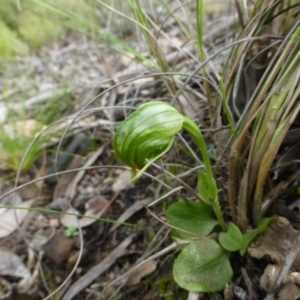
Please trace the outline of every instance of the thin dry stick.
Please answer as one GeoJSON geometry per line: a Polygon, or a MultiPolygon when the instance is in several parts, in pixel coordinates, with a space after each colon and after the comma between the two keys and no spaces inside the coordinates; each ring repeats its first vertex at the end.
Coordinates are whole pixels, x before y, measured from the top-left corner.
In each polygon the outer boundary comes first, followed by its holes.
{"type": "Polygon", "coordinates": [[[119,282],[125,282],[132,273],[143,265],[149,261],[154,260],[174,250],[178,247],[178,243],[174,242],[172,244],[160,251],[154,254],[136,265],[127,272],[122,275],[114,280],[107,286],[105,288],[99,296],[100,296],[104,293],[107,288],[118,283],[119,282]]]}
{"type": "Polygon", "coordinates": [[[97,265],[95,266],[90,270],[83,276],[75,282],[73,284],[65,295],[64,294],[63,300],[70,300],[74,298],[77,294],[85,288],[93,281],[114,264],[117,259],[123,254],[125,250],[133,241],[135,237],[134,233],[122,241],[106,258],[97,265]]]}

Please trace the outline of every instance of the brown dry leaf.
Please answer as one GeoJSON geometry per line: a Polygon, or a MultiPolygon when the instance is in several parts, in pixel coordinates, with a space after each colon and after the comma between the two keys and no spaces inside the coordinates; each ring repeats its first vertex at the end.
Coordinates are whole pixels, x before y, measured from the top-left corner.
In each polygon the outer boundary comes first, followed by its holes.
{"type": "Polygon", "coordinates": [[[290,300],[294,300],[299,299],[300,294],[300,290],[298,286],[292,282],[289,282],[285,284],[280,288],[280,290],[278,294],[278,300],[285,300],[289,299],[290,300]]]}
{"type": "MultiPolygon", "coordinates": [[[[277,217],[267,228],[261,236],[253,243],[252,243],[248,249],[248,253],[253,257],[259,259],[266,257],[269,257],[275,263],[282,264],[285,260],[285,256],[293,246],[296,239],[300,233],[294,229],[286,218],[282,217],[277,217]]],[[[299,252],[293,264],[293,269],[300,270],[300,255],[299,252]]]]}
{"type": "Polygon", "coordinates": [[[130,170],[124,170],[123,172],[122,170],[120,174],[115,181],[112,186],[112,188],[115,193],[123,190],[129,186],[131,182],[132,175],[130,170]]]}
{"type": "Polygon", "coordinates": [[[269,264],[265,269],[263,274],[260,279],[260,283],[261,287],[267,291],[269,291],[273,286],[278,276],[280,271],[281,271],[281,267],[280,267],[277,265],[269,264]]]}
{"type": "Polygon", "coordinates": [[[62,217],[60,221],[62,225],[66,227],[66,228],[70,227],[79,228],[77,227],[82,227],[80,224],[78,217],[75,216],[81,214],[77,210],[73,208],[69,208],[66,212],[66,214],[62,217]]]}
{"type": "Polygon", "coordinates": [[[112,209],[111,206],[108,206],[109,202],[109,201],[104,198],[105,197],[99,195],[97,198],[90,199],[85,205],[85,209],[86,209],[85,215],[89,216],[90,215],[99,215],[99,216],[103,214],[110,214],[112,213],[112,209]]]}
{"type": "MultiPolygon", "coordinates": [[[[73,227],[77,228],[80,226],[81,228],[89,226],[95,222],[99,218],[104,214],[112,213],[111,212],[111,208],[112,207],[108,206],[109,201],[107,201],[104,197],[100,196],[98,198],[89,200],[86,205],[86,210],[85,214],[82,218],[78,219],[75,215],[65,214],[61,219],[61,224],[66,227],[73,227]]],[[[79,214],[79,212],[73,208],[69,208],[67,212],[68,213],[75,214],[79,214]]]]}
{"type": "Polygon", "coordinates": [[[20,202],[15,204],[14,207],[16,208],[0,208],[0,238],[6,237],[16,230],[18,227],[24,220],[29,212],[30,211],[26,208],[30,208],[33,202],[33,200],[27,200],[29,201],[20,202]]]}
{"type": "Polygon", "coordinates": [[[65,236],[64,232],[61,230],[59,230],[55,232],[54,236],[43,245],[42,244],[42,249],[44,252],[46,257],[47,257],[54,263],[59,265],[66,261],[69,257],[72,248],[74,243],[74,239],[69,238],[65,236]]]}
{"type": "Polygon", "coordinates": [[[300,285],[300,273],[298,272],[293,272],[291,273],[292,281],[298,285],[299,287],[300,285]]]}
{"type": "MultiPolygon", "coordinates": [[[[290,271],[283,275],[281,273],[287,262],[286,258],[288,253],[293,249],[300,233],[294,229],[286,218],[278,217],[270,225],[258,239],[253,243],[252,243],[248,249],[248,253],[255,258],[260,259],[265,257],[272,260],[274,263],[267,266],[260,280],[261,286],[266,290],[272,294],[275,286],[279,284],[280,288],[276,299],[282,300],[289,299],[297,299],[300,295],[300,289],[295,283],[292,276],[292,272],[290,271]],[[282,276],[283,281],[278,283],[279,276],[282,276]]],[[[293,262],[291,269],[299,270],[300,266],[300,254],[298,252],[294,261],[293,262]]],[[[299,278],[295,274],[295,279],[299,278]]]]}
{"type": "Polygon", "coordinates": [[[31,240],[30,244],[33,250],[37,251],[41,251],[43,245],[47,243],[49,239],[49,234],[47,234],[45,230],[41,229],[37,231],[36,231],[33,236],[31,240]]]}
{"type": "Polygon", "coordinates": [[[19,256],[9,251],[4,249],[0,249],[0,275],[3,276],[9,276],[21,278],[29,278],[30,276],[30,272],[24,264],[19,256]]]}
{"type": "Polygon", "coordinates": [[[150,274],[156,270],[157,265],[157,261],[153,260],[150,260],[143,264],[134,271],[134,273],[132,273],[127,282],[128,287],[129,286],[133,286],[139,284],[142,278],[150,274]]]}
{"type": "MultiPolygon", "coordinates": [[[[299,273],[295,273],[289,272],[283,282],[277,297],[278,300],[285,300],[287,299],[292,300],[296,300],[300,295],[300,288],[299,288],[293,278],[297,279],[299,277],[299,273]]],[[[260,283],[263,288],[267,291],[271,290],[281,270],[282,266],[274,265],[269,264],[266,268],[263,274],[260,279],[260,283]]]]}

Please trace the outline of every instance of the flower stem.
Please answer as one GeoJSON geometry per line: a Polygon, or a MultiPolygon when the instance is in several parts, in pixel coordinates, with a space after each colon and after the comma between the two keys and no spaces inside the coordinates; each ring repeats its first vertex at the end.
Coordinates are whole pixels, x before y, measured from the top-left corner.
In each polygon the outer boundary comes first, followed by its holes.
{"type": "MultiPolygon", "coordinates": [[[[196,123],[187,117],[184,116],[183,127],[183,129],[187,131],[193,137],[197,144],[202,154],[203,160],[204,165],[205,165],[207,176],[207,182],[208,186],[211,191],[215,189],[216,188],[211,165],[205,141],[201,132],[196,123]]],[[[213,208],[217,218],[220,224],[225,232],[227,227],[221,211],[220,205],[218,200],[218,196],[217,195],[215,199],[210,199],[210,204],[211,204],[213,208]]]]}
{"type": "Polygon", "coordinates": [[[227,226],[225,220],[224,220],[220,205],[217,197],[216,201],[212,201],[211,206],[212,204],[213,209],[218,220],[223,230],[225,231],[227,230],[227,226]]]}

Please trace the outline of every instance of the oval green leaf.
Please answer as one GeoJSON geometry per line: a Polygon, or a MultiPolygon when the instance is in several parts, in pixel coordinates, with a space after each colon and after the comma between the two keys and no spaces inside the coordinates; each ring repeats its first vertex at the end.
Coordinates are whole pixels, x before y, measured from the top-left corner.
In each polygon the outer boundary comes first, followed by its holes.
{"type": "Polygon", "coordinates": [[[229,253],[215,241],[211,239],[204,239],[192,243],[185,247],[176,260],[173,269],[173,275],[175,280],[179,286],[189,291],[198,292],[214,292],[223,290],[228,282],[233,278],[233,271],[230,265],[229,258],[229,253]]]}
{"type": "Polygon", "coordinates": [[[240,230],[235,224],[231,223],[230,223],[228,227],[228,229],[227,233],[220,233],[219,238],[219,242],[221,246],[227,250],[232,252],[240,250],[243,244],[243,236],[240,230]]]}
{"type": "Polygon", "coordinates": [[[172,236],[176,238],[186,239],[191,238],[197,236],[206,236],[211,233],[211,232],[218,223],[216,219],[213,218],[211,206],[201,202],[188,201],[186,202],[176,202],[170,205],[166,213],[168,219],[170,224],[178,229],[172,228],[172,236]],[[181,231],[180,229],[185,230],[181,231]]]}

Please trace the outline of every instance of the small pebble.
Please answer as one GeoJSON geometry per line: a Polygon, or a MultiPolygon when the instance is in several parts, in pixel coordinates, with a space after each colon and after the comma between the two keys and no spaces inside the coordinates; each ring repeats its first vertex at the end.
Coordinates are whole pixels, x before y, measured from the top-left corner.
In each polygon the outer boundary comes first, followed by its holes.
{"type": "Polygon", "coordinates": [[[60,223],[58,219],[54,218],[53,219],[49,219],[49,224],[51,227],[58,228],[60,225],[60,223]]]}

